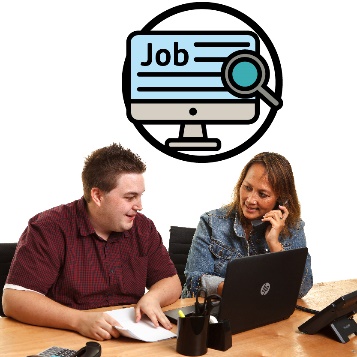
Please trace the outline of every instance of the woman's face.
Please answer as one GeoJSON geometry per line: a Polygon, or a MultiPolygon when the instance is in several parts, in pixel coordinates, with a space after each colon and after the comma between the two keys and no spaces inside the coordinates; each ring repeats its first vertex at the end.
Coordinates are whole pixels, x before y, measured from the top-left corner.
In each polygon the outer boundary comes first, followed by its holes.
{"type": "Polygon", "coordinates": [[[240,188],[240,205],[244,215],[248,220],[260,219],[264,215],[275,207],[277,200],[277,198],[268,180],[264,165],[258,163],[252,165],[249,169],[240,188]]]}

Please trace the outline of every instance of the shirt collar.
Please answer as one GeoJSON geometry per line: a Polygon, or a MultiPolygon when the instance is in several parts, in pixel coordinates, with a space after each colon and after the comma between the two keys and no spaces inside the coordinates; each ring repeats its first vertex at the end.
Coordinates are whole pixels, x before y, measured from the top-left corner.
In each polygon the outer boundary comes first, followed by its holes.
{"type": "Polygon", "coordinates": [[[243,227],[238,216],[237,212],[235,213],[234,224],[234,228],[236,235],[240,237],[244,237],[245,235],[243,227]]]}
{"type": "Polygon", "coordinates": [[[96,233],[91,223],[90,222],[87,210],[87,204],[83,196],[81,199],[77,201],[77,208],[78,226],[80,235],[84,237],[91,235],[96,233]]]}

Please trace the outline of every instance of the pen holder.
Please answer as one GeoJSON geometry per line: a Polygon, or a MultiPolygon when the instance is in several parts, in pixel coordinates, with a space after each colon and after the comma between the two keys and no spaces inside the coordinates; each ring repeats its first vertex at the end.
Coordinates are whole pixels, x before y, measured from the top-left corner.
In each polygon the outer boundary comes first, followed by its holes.
{"type": "Polygon", "coordinates": [[[222,351],[228,350],[232,345],[232,335],[229,320],[223,320],[223,321],[216,323],[209,324],[208,330],[208,334],[207,345],[210,348],[222,351]]]}
{"type": "Polygon", "coordinates": [[[209,319],[209,315],[205,316],[193,316],[179,317],[177,323],[177,340],[176,351],[182,355],[191,356],[199,356],[203,355],[207,353],[207,342],[209,319]]]}

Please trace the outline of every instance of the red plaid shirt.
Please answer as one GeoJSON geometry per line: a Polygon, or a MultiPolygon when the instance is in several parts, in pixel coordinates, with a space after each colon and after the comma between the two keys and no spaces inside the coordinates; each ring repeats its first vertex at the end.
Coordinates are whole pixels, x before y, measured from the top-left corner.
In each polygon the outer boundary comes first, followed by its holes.
{"type": "Polygon", "coordinates": [[[7,279],[7,284],[13,284],[39,292],[64,305],[79,309],[87,309],[124,304],[136,303],[143,295],[146,287],[150,287],[161,279],[173,276],[177,273],[159,234],[152,221],[141,214],[137,214],[132,228],[128,231],[122,233],[112,232],[107,241],[99,237],[95,232],[89,220],[86,210],[86,204],[83,198],[74,202],[56,207],[41,213],[32,218],[20,239],[7,279]]]}

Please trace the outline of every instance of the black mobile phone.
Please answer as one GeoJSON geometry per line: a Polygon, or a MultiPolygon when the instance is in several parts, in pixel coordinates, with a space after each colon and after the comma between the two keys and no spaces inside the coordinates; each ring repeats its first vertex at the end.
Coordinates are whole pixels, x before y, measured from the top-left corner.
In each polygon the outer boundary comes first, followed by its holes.
{"type": "MultiPolygon", "coordinates": [[[[272,209],[275,210],[279,209],[279,205],[284,206],[286,206],[288,202],[287,198],[286,200],[278,200],[275,207],[272,209]]],[[[264,222],[260,219],[254,219],[256,220],[252,220],[251,223],[253,227],[259,226],[264,223],[268,223],[269,222],[264,222]]]]}

